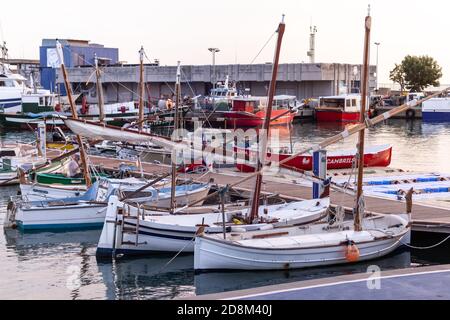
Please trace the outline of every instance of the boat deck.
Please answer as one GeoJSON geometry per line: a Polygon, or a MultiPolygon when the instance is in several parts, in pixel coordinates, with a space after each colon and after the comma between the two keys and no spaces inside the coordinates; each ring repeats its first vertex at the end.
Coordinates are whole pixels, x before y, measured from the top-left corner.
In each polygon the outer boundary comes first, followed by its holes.
{"type": "MultiPolygon", "coordinates": [[[[450,208],[421,203],[414,203],[413,208],[413,231],[423,231],[450,234],[450,208]]],[[[262,191],[271,194],[276,194],[283,198],[290,200],[312,199],[312,188],[303,186],[286,179],[267,177],[264,182],[262,191]]],[[[220,169],[220,173],[208,173],[204,175],[189,174],[185,175],[181,174],[180,178],[184,177],[203,182],[207,182],[214,178],[216,184],[223,185],[232,184],[244,178],[247,174],[239,172],[233,171],[233,169],[220,169]]],[[[366,195],[365,199],[366,203],[366,210],[379,213],[403,213],[406,209],[406,205],[404,201],[400,201],[381,198],[366,195]]],[[[109,170],[117,170],[121,164],[137,166],[134,162],[101,157],[91,156],[90,159],[94,165],[101,166],[109,170]]],[[[348,208],[354,207],[354,199],[349,195],[332,191],[331,196],[331,204],[338,205],[348,208]]],[[[143,167],[144,173],[154,175],[168,173],[170,170],[170,166],[147,163],[142,163],[143,167]]],[[[252,179],[241,184],[234,189],[244,193],[252,191],[254,183],[252,179]]]]}
{"type": "Polygon", "coordinates": [[[192,299],[197,300],[320,300],[446,300],[450,299],[450,292],[447,288],[450,284],[450,265],[441,265],[426,267],[414,268],[386,271],[379,274],[367,273],[349,275],[284,284],[253,289],[231,292],[199,296],[192,299]]]}

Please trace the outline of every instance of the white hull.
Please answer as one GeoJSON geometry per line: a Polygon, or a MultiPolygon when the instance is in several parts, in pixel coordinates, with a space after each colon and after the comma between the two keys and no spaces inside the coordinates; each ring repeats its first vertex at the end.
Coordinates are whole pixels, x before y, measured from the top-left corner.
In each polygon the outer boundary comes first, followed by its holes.
{"type": "Polygon", "coordinates": [[[38,184],[21,184],[20,187],[23,200],[28,201],[39,201],[55,199],[59,199],[77,197],[81,196],[82,194],[86,192],[86,188],[80,187],[81,186],[73,187],[65,187],[61,186],[59,187],[49,186],[38,184]]]}
{"type": "MultiPolygon", "coordinates": [[[[15,224],[20,228],[25,230],[40,229],[63,229],[93,227],[102,227],[105,220],[107,205],[91,203],[82,203],[61,205],[62,199],[69,197],[54,199],[54,203],[37,206],[31,206],[26,202],[20,204],[8,210],[5,227],[15,224]]],[[[189,193],[187,197],[185,193],[177,194],[176,201],[182,204],[190,200],[198,200],[205,197],[209,192],[209,185],[189,193]]],[[[148,203],[159,207],[170,203],[170,197],[165,194],[159,194],[159,196],[154,202],[148,203]]],[[[43,201],[42,198],[36,201],[43,201]]]]}
{"type": "Polygon", "coordinates": [[[62,206],[35,208],[28,209],[18,207],[15,216],[15,222],[20,229],[27,230],[52,229],[55,228],[74,228],[97,227],[101,227],[104,222],[104,220],[106,213],[106,206],[100,205],[84,204],[86,205],[62,206]]]}
{"type": "MultiPolygon", "coordinates": [[[[177,252],[181,250],[185,253],[194,253],[194,239],[199,227],[202,223],[207,226],[205,231],[208,233],[223,234],[223,220],[222,213],[215,207],[215,213],[212,207],[210,213],[187,214],[177,215],[163,215],[149,211],[140,211],[139,228],[137,228],[137,218],[125,218],[119,214],[117,208],[122,205],[115,198],[111,198],[107,212],[106,220],[97,250],[97,255],[110,256],[114,253],[119,254],[137,255],[155,252],[177,252]],[[116,225],[111,221],[124,221],[116,225]],[[128,228],[134,232],[127,232],[128,228]],[[139,230],[138,235],[135,230],[139,230]],[[124,224],[126,229],[122,228],[124,224]]],[[[271,218],[279,219],[279,223],[271,224],[249,225],[239,225],[227,224],[228,231],[256,230],[261,229],[309,223],[322,218],[326,214],[330,199],[322,199],[293,204],[269,206],[268,211],[271,218]],[[294,205],[298,209],[292,209],[294,205]],[[321,204],[315,207],[317,203],[321,204]]],[[[230,221],[232,216],[239,214],[245,215],[248,209],[236,210],[227,212],[226,221],[230,221]]],[[[129,216],[136,217],[136,210],[125,205],[124,211],[129,212],[129,216]]],[[[264,207],[260,207],[260,216],[264,215],[264,207]]]]}
{"type": "Polygon", "coordinates": [[[309,231],[304,231],[300,236],[288,237],[278,237],[259,239],[234,240],[230,239],[226,241],[214,236],[205,236],[196,238],[195,251],[195,271],[222,270],[280,270],[297,269],[349,263],[346,257],[345,251],[347,239],[354,241],[360,252],[358,262],[365,261],[385,256],[404,244],[410,242],[410,230],[405,219],[399,220],[403,227],[395,229],[396,234],[389,238],[386,234],[376,230],[374,225],[372,231],[355,232],[351,231],[323,231],[323,224],[318,228],[314,227],[309,231]]]}

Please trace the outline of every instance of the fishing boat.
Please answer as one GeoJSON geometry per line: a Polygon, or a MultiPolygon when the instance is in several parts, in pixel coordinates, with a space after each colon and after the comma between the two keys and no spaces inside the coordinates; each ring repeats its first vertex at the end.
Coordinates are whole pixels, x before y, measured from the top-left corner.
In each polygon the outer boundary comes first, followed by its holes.
{"type": "Polygon", "coordinates": [[[15,178],[18,178],[18,171],[17,171],[19,167],[30,167],[42,165],[46,162],[46,159],[38,156],[36,148],[30,145],[24,144],[18,144],[14,145],[4,145],[0,146],[0,185],[11,184],[15,184],[19,181],[15,178]]]}
{"type": "MultiPolygon", "coordinates": [[[[226,128],[260,128],[264,124],[266,113],[266,108],[264,105],[265,97],[235,97],[232,102],[232,107],[230,111],[219,112],[218,116],[224,118],[226,123],[226,128]]],[[[282,104],[280,105],[275,105],[272,114],[272,119],[270,123],[272,126],[279,125],[284,125],[291,124],[295,116],[295,112],[292,112],[290,107],[282,104]]]]}
{"type": "Polygon", "coordinates": [[[223,221],[225,221],[227,232],[247,230],[262,230],[311,223],[326,218],[330,202],[329,198],[280,204],[276,205],[261,206],[259,210],[261,219],[259,223],[251,224],[243,222],[249,215],[250,207],[232,205],[225,208],[225,217],[218,206],[194,207],[172,214],[165,214],[150,207],[131,203],[121,203],[117,197],[112,197],[109,201],[106,218],[102,233],[97,249],[97,256],[110,257],[115,254],[132,255],[143,255],[155,252],[173,252],[194,253],[194,239],[197,233],[199,226],[203,226],[207,234],[220,234],[224,233],[223,221]]]}
{"type": "Polygon", "coordinates": [[[348,94],[350,95],[331,96],[325,97],[321,97],[319,101],[319,106],[315,109],[316,117],[318,122],[358,122],[360,117],[361,105],[361,95],[348,94]]]}
{"type": "MultiPolygon", "coordinates": [[[[364,167],[387,167],[391,164],[392,156],[392,146],[388,145],[380,145],[366,148],[364,156],[364,167]]],[[[355,150],[337,151],[332,151],[327,154],[327,166],[329,170],[352,168],[357,152],[356,148],[355,150]]],[[[313,156],[310,154],[306,155],[300,155],[295,157],[284,164],[283,166],[309,171],[313,170],[313,156]]],[[[270,161],[276,163],[292,157],[292,153],[286,151],[280,152],[268,152],[267,157],[270,161]]],[[[255,159],[257,151],[255,148],[248,150],[250,149],[235,148],[235,152],[245,155],[249,159],[255,159]]],[[[255,172],[255,166],[248,162],[246,163],[237,163],[236,166],[239,171],[244,172],[255,172]]]]}
{"type": "Polygon", "coordinates": [[[204,235],[196,238],[194,263],[196,271],[227,270],[285,270],[341,264],[378,258],[391,253],[404,244],[410,242],[410,217],[406,215],[387,215],[383,216],[376,216],[364,219],[362,223],[364,231],[354,231],[353,226],[353,221],[346,222],[336,228],[328,223],[321,223],[305,227],[287,228],[282,230],[282,237],[277,230],[270,231],[234,232],[227,234],[227,239],[223,240],[223,235],[204,235]],[[360,257],[352,261],[348,251],[349,246],[358,248],[360,257]]]}
{"type": "MultiPolygon", "coordinates": [[[[69,185],[53,184],[43,184],[34,182],[32,183],[21,183],[20,186],[21,193],[20,200],[24,200],[28,202],[33,201],[52,200],[65,198],[78,197],[84,194],[88,189],[85,184],[73,184],[69,185]]],[[[138,187],[142,187],[149,183],[147,180],[132,178],[128,178],[126,179],[108,179],[113,185],[132,185],[138,187]]],[[[163,179],[159,182],[152,185],[156,189],[168,187],[171,182],[167,179],[163,179]]]]}
{"type": "MultiPolygon", "coordinates": [[[[358,170],[358,186],[356,194],[356,205],[354,209],[354,221],[345,221],[345,214],[342,209],[336,210],[335,217],[330,222],[313,224],[303,227],[284,228],[281,232],[273,231],[247,231],[227,233],[219,237],[215,235],[209,235],[200,230],[196,239],[195,249],[194,268],[197,272],[216,270],[284,270],[340,264],[353,263],[378,258],[394,251],[399,247],[410,242],[411,232],[411,209],[408,204],[407,214],[392,214],[388,215],[374,214],[367,215],[364,204],[364,196],[362,187],[364,171],[364,156],[357,158],[358,170]]],[[[364,72],[360,124],[354,133],[359,133],[358,154],[364,155],[365,130],[366,98],[368,94],[370,37],[371,19],[370,14],[365,19],[364,72]]],[[[346,131],[309,149],[318,150],[347,137],[351,132],[346,131]]],[[[263,167],[259,163],[258,170],[263,167]]],[[[284,162],[290,161],[288,157],[284,162]]],[[[265,146],[262,150],[267,151],[265,146]]]]}
{"type": "MultiPolygon", "coordinates": [[[[5,227],[17,226],[19,229],[28,230],[64,229],[102,227],[105,220],[107,206],[109,198],[115,195],[124,195],[140,191],[133,200],[149,206],[160,207],[168,206],[171,197],[169,192],[170,188],[156,189],[152,187],[148,187],[142,190],[142,184],[136,185],[122,182],[115,184],[107,180],[102,180],[97,182],[82,195],[78,197],[74,197],[25,202],[15,202],[11,201],[8,210],[5,227]]],[[[176,187],[176,201],[181,205],[203,198],[209,191],[209,185],[197,184],[176,187]]]]}

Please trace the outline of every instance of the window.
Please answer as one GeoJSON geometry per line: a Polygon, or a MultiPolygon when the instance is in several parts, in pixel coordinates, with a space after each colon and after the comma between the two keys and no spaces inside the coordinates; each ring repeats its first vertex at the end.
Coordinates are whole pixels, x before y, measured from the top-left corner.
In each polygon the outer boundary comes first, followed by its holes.
{"type": "Polygon", "coordinates": [[[39,106],[44,106],[45,104],[44,105],[45,101],[44,103],[44,97],[40,97],[39,100],[39,106]]]}
{"type": "Polygon", "coordinates": [[[351,107],[351,100],[346,100],[346,107],[351,107]]]}
{"type": "Polygon", "coordinates": [[[354,99],[352,101],[352,106],[355,107],[357,106],[357,101],[358,100],[354,99]]]}
{"type": "Polygon", "coordinates": [[[16,156],[15,151],[11,150],[3,150],[5,151],[0,151],[0,157],[14,157],[16,156]]]}

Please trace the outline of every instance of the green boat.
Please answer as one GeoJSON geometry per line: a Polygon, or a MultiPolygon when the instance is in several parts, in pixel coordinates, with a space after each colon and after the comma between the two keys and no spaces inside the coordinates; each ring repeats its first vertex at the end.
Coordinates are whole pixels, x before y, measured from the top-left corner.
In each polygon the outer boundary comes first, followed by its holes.
{"type": "MultiPolygon", "coordinates": [[[[84,178],[71,178],[59,173],[39,173],[36,175],[36,179],[37,183],[51,185],[56,184],[70,186],[70,185],[77,186],[82,185],[86,185],[86,182],[84,178]]],[[[108,175],[103,174],[99,174],[99,178],[108,177],[108,175]]],[[[92,178],[92,182],[96,181],[98,177],[93,176],[92,178]]]]}

